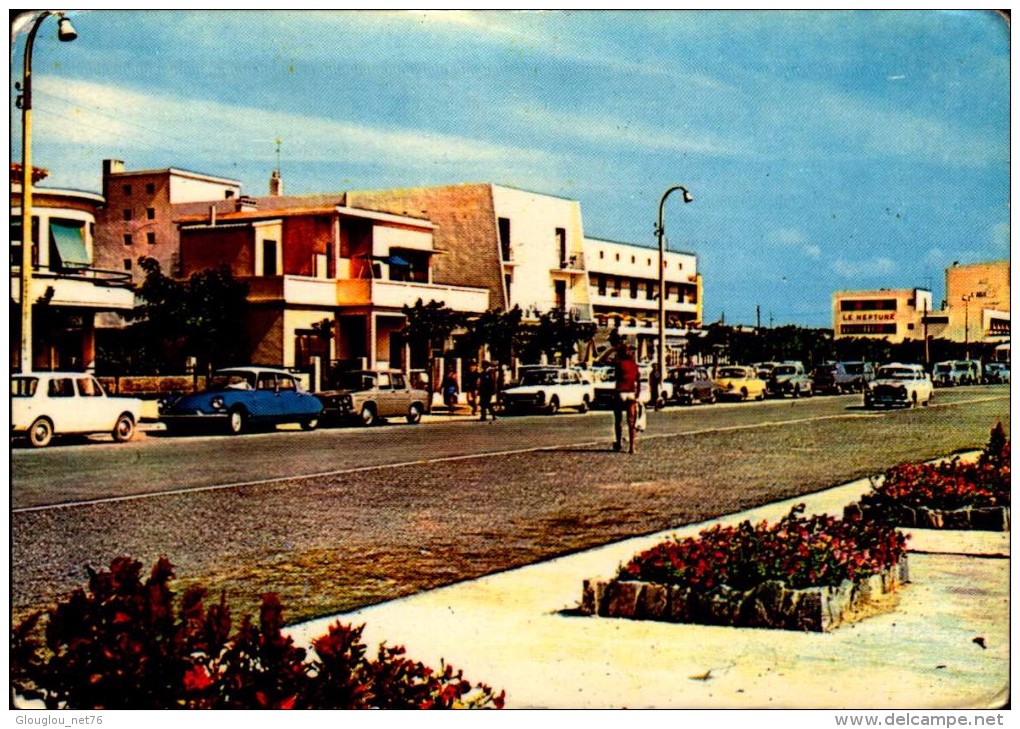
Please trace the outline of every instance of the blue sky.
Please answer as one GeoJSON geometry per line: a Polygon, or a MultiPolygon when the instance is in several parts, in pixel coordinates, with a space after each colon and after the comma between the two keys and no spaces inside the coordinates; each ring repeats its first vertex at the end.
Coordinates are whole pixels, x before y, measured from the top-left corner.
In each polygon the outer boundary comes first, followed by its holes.
{"type": "MultiPolygon", "coordinates": [[[[45,185],[99,191],[102,158],[119,158],[132,170],[173,166],[239,179],[248,194],[265,195],[278,139],[287,194],[488,181],[580,200],[586,235],[652,246],[660,196],[672,185],[686,185],[696,200],[684,206],[675,195],[666,203],[665,224],[670,249],[696,252],[705,285],[705,320],[752,324],[760,304],[763,323],[831,326],[831,293],[845,289],[930,287],[941,300],[946,266],[1009,257],[1009,30],[1001,19],[984,11],[651,11],[499,12],[369,11],[110,11],[72,12],[78,40],[59,44],[54,20],[46,20],[34,50],[33,160],[52,172],[45,185]]],[[[11,160],[20,160],[20,121],[13,106],[13,82],[20,79],[24,34],[15,40],[12,68],[11,160]]]]}

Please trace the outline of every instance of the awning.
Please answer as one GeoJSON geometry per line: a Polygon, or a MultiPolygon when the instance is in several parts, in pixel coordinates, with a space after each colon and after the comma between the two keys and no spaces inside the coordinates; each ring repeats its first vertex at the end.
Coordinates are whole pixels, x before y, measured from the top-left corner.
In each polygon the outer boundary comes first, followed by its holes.
{"type": "Polygon", "coordinates": [[[84,232],[84,227],[65,224],[51,220],[50,225],[51,235],[57,249],[62,267],[88,268],[91,264],[90,257],[85,247],[84,232]]]}

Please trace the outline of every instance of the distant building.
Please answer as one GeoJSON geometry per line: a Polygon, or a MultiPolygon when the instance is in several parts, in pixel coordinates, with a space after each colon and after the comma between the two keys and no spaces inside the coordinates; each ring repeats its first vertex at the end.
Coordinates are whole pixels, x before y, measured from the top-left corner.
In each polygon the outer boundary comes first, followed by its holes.
{"type": "MultiPolygon", "coordinates": [[[[658,341],[659,286],[658,267],[658,249],[594,238],[585,238],[585,257],[593,314],[601,332],[617,329],[620,333],[637,341],[639,358],[653,359],[658,341]]],[[[694,253],[666,252],[664,256],[666,336],[667,360],[678,360],[691,329],[699,327],[702,319],[702,282],[697,270],[697,259],[694,253]]]]}
{"type": "Polygon", "coordinates": [[[886,339],[891,343],[900,343],[909,339],[923,339],[923,317],[932,311],[932,293],[924,289],[880,289],[871,291],[844,291],[835,293],[833,299],[833,325],[835,338],[861,337],[886,339]]]}
{"type": "Polygon", "coordinates": [[[238,181],[174,168],[126,171],[122,161],[109,159],[103,162],[102,185],[105,206],[96,212],[96,264],[103,268],[127,272],[135,283],[140,283],[144,275],[137,266],[137,260],[144,256],[156,259],[166,275],[180,274],[178,229],[174,223],[175,205],[200,201],[213,201],[240,197],[242,185],[238,181]]]}
{"type": "MultiPolygon", "coordinates": [[[[104,202],[103,197],[94,193],[41,187],[33,186],[32,204],[33,272],[31,280],[33,370],[81,370],[94,362],[96,316],[104,312],[128,312],[134,307],[134,296],[128,277],[118,272],[103,270],[95,259],[96,218],[104,202]]],[[[10,280],[11,290],[11,325],[9,329],[12,369],[20,369],[20,316],[23,231],[21,165],[12,165],[11,174],[10,280]]],[[[35,168],[33,179],[44,179],[45,171],[35,168]]]]}
{"type": "Polygon", "coordinates": [[[946,299],[938,310],[933,307],[930,291],[918,289],[837,292],[833,298],[833,319],[836,338],[857,337],[887,338],[892,344],[911,339],[922,340],[925,336],[963,343],[1001,343],[1010,340],[1010,261],[998,261],[965,265],[955,264],[946,270],[946,299]]]}

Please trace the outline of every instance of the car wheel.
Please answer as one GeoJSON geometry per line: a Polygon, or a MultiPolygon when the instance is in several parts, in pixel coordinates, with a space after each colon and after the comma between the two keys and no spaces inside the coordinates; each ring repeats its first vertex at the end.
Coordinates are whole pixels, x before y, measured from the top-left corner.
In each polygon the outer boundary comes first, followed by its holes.
{"type": "Polygon", "coordinates": [[[704,402],[707,404],[715,404],[717,400],[716,394],[713,391],[704,402]]]}
{"type": "Polygon", "coordinates": [[[360,415],[360,420],[363,426],[369,427],[375,424],[377,419],[375,409],[370,405],[366,404],[362,409],[360,415]]]}
{"type": "Polygon", "coordinates": [[[800,397],[800,390],[799,385],[796,385],[793,390],[792,395],[793,398],[796,399],[800,397]]]}
{"type": "Polygon", "coordinates": [[[420,422],[422,417],[422,407],[419,403],[414,403],[409,406],[406,418],[407,422],[411,424],[416,424],[420,422]]]}
{"type": "Polygon", "coordinates": [[[557,396],[553,396],[550,401],[548,408],[549,414],[554,414],[558,413],[560,405],[559,400],[557,396]]]}
{"type": "Polygon", "coordinates": [[[28,432],[29,441],[32,447],[39,448],[48,446],[52,440],[53,436],[53,424],[46,418],[38,418],[31,426],[28,432]]]}
{"type": "Polygon", "coordinates": [[[231,435],[239,435],[245,432],[248,428],[248,418],[246,413],[243,409],[235,408],[228,413],[228,430],[231,435]]]}
{"type": "Polygon", "coordinates": [[[589,401],[587,396],[584,396],[581,403],[577,408],[578,412],[583,414],[587,412],[589,408],[589,401]]]}
{"type": "Polygon", "coordinates": [[[748,391],[746,387],[742,387],[740,392],[741,394],[741,399],[742,401],[746,401],[748,397],[748,391]]]}
{"type": "Polygon", "coordinates": [[[133,417],[127,413],[123,413],[118,418],[112,433],[113,437],[116,442],[126,442],[131,440],[135,431],[135,423],[133,417]]]}
{"type": "Polygon", "coordinates": [[[916,408],[918,405],[918,397],[916,392],[911,394],[910,408],[916,408]]]}
{"type": "Polygon", "coordinates": [[[301,422],[301,426],[302,430],[307,431],[314,431],[318,427],[319,423],[319,418],[315,417],[301,422]]]}

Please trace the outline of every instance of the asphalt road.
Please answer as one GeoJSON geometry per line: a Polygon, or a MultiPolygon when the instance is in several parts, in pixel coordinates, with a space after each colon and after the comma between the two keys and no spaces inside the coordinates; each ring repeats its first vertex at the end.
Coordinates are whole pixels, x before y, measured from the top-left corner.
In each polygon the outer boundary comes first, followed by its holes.
{"type": "Polygon", "coordinates": [[[12,603],[17,613],[46,604],[84,581],[86,565],[104,566],[116,555],[129,554],[149,565],[161,554],[170,558],[183,580],[225,590],[235,609],[255,613],[261,592],[279,592],[292,620],[337,612],[632,536],[699,521],[879,472],[901,461],[929,458],[983,445],[997,420],[1009,427],[1009,386],[939,390],[933,407],[902,411],[863,411],[853,396],[673,408],[649,415],[649,428],[633,457],[610,450],[611,417],[609,413],[503,418],[491,425],[464,419],[418,425],[280,432],[240,437],[170,437],[153,432],[128,444],[94,442],[12,452],[12,603]]]}

